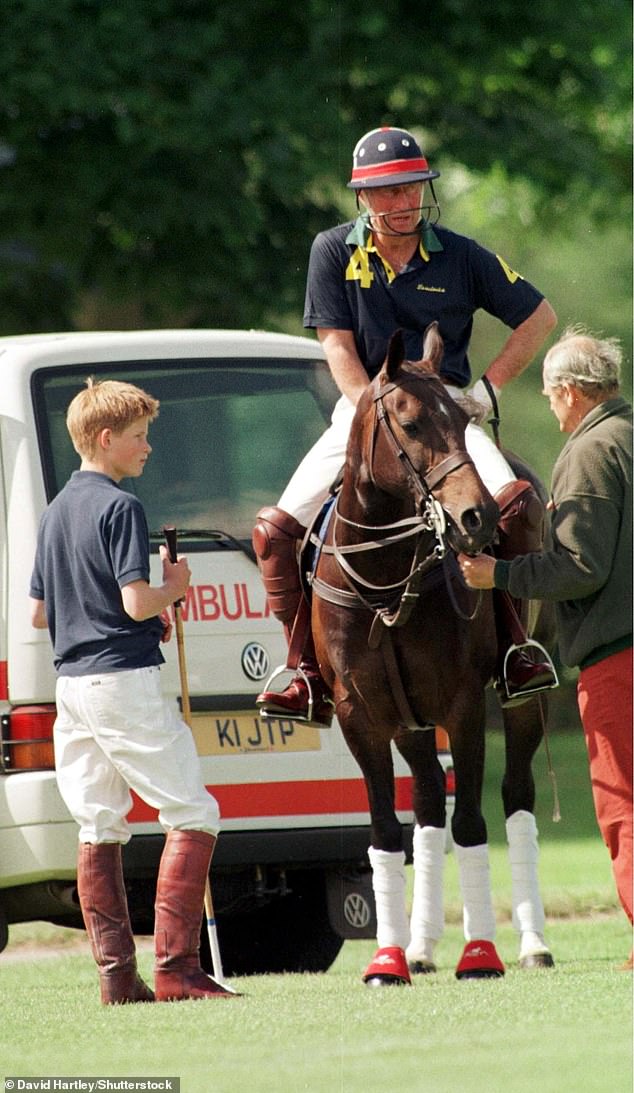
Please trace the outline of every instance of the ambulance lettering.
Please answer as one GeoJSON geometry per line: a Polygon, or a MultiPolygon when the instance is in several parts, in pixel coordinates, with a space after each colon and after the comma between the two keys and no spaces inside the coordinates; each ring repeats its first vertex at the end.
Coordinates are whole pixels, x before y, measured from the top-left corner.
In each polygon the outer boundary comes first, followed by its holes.
{"type": "Polygon", "coordinates": [[[182,621],[217,621],[222,618],[231,622],[242,618],[253,619],[269,618],[270,611],[266,602],[259,611],[251,605],[248,588],[245,582],[229,585],[193,585],[189,587],[182,608],[182,621]]]}

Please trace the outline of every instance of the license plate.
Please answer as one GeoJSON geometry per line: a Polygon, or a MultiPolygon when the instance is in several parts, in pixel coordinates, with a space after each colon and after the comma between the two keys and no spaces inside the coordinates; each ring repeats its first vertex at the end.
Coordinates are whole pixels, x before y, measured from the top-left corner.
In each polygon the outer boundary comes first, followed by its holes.
{"type": "Polygon", "coordinates": [[[199,756],[283,752],[315,751],[321,748],[320,732],[317,728],[285,719],[263,719],[254,714],[228,712],[216,714],[192,714],[192,731],[199,756]]]}

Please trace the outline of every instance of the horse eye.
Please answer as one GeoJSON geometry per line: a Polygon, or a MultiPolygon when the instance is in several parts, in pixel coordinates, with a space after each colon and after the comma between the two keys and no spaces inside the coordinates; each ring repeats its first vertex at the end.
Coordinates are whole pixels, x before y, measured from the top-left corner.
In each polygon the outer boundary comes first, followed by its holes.
{"type": "Polygon", "coordinates": [[[418,426],[417,422],[413,421],[406,421],[401,424],[402,429],[405,434],[410,438],[415,438],[418,434],[418,426]]]}

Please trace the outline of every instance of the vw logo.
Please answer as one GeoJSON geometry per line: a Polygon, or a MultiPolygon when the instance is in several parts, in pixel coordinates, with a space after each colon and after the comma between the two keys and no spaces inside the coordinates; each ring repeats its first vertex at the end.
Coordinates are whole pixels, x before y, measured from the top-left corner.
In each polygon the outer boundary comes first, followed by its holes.
{"type": "Polygon", "coordinates": [[[344,916],[349,925],[356,929],[364,929],[368,924],[371,917],[371,909],[366,899],[358,892],[351,892],[345,898],[343,904],[343,910],[344,916]]]}
{"type": "Polygon", "coordinates": [[[265,649],[260,644],[252,642],[244,647],[241,657],[241,663],[243,671],[248,678],[255,681],[259,681],[265,678],[269,672],[269,658],[265,649]]]}

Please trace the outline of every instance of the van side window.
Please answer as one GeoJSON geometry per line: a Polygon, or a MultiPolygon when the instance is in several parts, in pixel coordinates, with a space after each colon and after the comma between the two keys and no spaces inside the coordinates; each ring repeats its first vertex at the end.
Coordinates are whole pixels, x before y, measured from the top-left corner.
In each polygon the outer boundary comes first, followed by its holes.
{"type": "Polygon", "coordinates": [[[122,486],[142,499],[151,531],[159,531],[166,522],[189,530],[219,529],[240,540],[250,539],[254,517],[260,506],[274,504],[301,458],[322,433],[338,394],[322,360],[209,358],[156,362],[102,363],[35,372],[32,378],[32,391],[47,498],[49,502],[80,463],[65,430],[65,409],[90,374],[98,378],[120,378],[138,385],[160,400],[160,415],[150,428],[149,440],[155,449],[141,478],[123,480],[122,486]]]}

